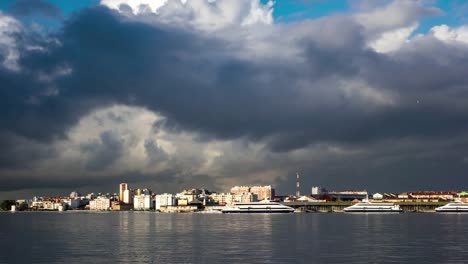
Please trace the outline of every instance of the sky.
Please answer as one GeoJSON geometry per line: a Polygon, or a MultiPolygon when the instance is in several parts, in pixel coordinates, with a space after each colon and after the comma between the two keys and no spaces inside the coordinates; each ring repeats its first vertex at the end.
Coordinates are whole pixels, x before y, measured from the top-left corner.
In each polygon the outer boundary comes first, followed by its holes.
{"type": "Polygon", "coordinates": [[[310,193],[311,186],[322,186],[330,190],[367,190],[371,192],[397,192],[421,190],[468,190],[468,61],[468,4],[464,1],[411,0],[354,1],[322,0],[190,0],[5,0],[0,5],[0,199],[67,194],[75,190],[85,193],[117,192],[119,182],[128,182],[131,188],[149,188],[156,192],[175,192],[194,187],[224,192],[236,185],[273,185],[279,194],[295,193],[295,172],[301,174],[301,192],[310,193]]]}

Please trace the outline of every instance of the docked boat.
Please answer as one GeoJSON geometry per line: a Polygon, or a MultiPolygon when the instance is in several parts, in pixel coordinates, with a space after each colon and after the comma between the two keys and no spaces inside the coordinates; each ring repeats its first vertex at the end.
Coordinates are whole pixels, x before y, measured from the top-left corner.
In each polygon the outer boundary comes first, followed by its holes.
{"type": "Polygon", "coordinates": [[[280,203],[266,200],[266,201],[255,202],[243,203],[235,203],[231,206],[226,206],[222,211],[222,213],[294,213],[294,208],[287,206],[283,205],[280,203]]]}
{"type": "Polygon", "coordinates": [[[439,207],[434,210],[437,212],[468,212],[468,203],[465,203],[460,201],[456,201],[447,204],[443,206],[439,207]]]}
{"type": "Polygon", "coordinates": [[[346,212],[402,212],[402,210],[399,206],[392,203],[373,203],[369,201],[367,200],[369,199],[364,199],[363,201],[355,204],[351,206],[344,208],[345,213],[346,212]]]}

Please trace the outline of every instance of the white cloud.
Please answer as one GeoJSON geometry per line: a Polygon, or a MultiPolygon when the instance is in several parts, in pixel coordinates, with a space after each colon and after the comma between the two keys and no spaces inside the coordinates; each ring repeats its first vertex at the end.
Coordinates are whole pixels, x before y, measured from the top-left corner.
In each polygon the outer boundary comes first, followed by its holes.
{"type": "Polygon", "coordinates": [[[443,14],[441,10],[434,7],[426,6],[424,1],[400,0],[395,0],[386,5],[380,6],[374,6],[354,15],[357,22],[363,26],[368,46],[381,53],[391,52],[397,50],[406,42],[408,42],[411,35],[419,26],[418,21],[427,16],[435,16],[443,14]]]}
{"type": "Polygon", "coordinates": [[[413,32],[418,28],[418,24],[416,23],[411,26],[400,28],[393,30],[384,32],[380,34],[373,40],[369,41],[368,45],[376,51],[380,53],[386,53],[394,51],[399,49],[405,43],[409,41],[409,38],[413,32]]]}
{"type": "Polygon", "coordinates": [[[134,14],[138,14],[145,6],[151,8],[149,9],[153,12],[158,12],[156,11],[168,1],[166,0],[101,0],[101,5],[104,5],[110,8],[119,10],[119,7],[123,4],[125,4],[131,7],[134,14]]]}
{"type": "Polygon", "coordinates": [[[17,61],[19,57],[19,53],[16,47],[16,42],[13,34],[20,32],[22,29],[21,23],[12,17],[5,14],[0,11],[0,53],[3,57],[3,65],[7,68],[11,70],[18,70],[19,68],[17,61]]]}
{"type": "Polygon", "coordinates": [[[190,26],[203,31],[209,31],[218,30],[232,26],[248,26],[256,24],[273,24],[273,1],[262,4],[260,0],[163,0],[155,1],[143,0],[101,0],[101,4],[119,10],[120,4],[125,4],[131,7],[134,15],[141,15],[142,20],[148,22],[153,21],[148,18],[148,11],[154,14],[156,21],[176,25],[190,26]]]}
{"type": "MultiPolygon", "coordinates": [[[[206,175],[211,183],[219,187],[218,191],[225,191],[234,185],[243,184],[275,184],[277,179],[284,179],[291,173],[307,164],[320,163],[332,157],[345,157],[356,154],[357,150],[345,149],[338,146],[323,144],[309,146],[289,152],[270,152],[264,143],[259,142],[255,143],[249,142],[244,139],[199,141],[199,134],[192,132],[179,132],[175,133],[162,128],[155,129],[153,125],[155,121],[163,120],[162,116],[142,108],[119,105],[116,105],[100,109],[84,117],[67,133],[67,138],[52,142],[52,147],[57,154],[38,163],[33,169],[24,170],[17,170],[11,173],[17,177],[29,177],[32,171],[36,176],[48,178],[66,177],[70,180],[91,180],[97,177],[104,179],[110,179],[123,173],[128,173],[128,181],[132,181],[131,174],[147,175],[148,179],[137,179],[158,191],[176,191],[182,188],[195,186],[185,186],[186,182],[197,183],[197,175],[206,175]],[[91,162],[96,162],[91,158],[101,158],[83,151],[82,146],[108,147],[102,143],[100,135],[111,131],[114,139],[122,144],[121,155],[108,166],[98,169],[88,170],[87,165],[91,162]],[[158,150],[155,157],[151,157],[146,149],[148,140],[153,140],[158,150]],[[174,182],[158,182],[157,176],[168,172],[173,173],[169,176],[174,178],[174,182]]],[[[208,183],[205,177],[204,182],[198,182],[202,187],[208,183]]]]}
{"type": "Polygon", "coordinates": [[[251,2],[251,6],[249,14],[245,17],[242,23],[242,25],[249,25],[257,23],[270,24],[274,23],[273,22],[273,8],[274,2],[270,0],[266,5],[262,5],[259,1],[253,1],[251,2]]]}
{"type": "Polygon", "coordinates": [[[424,17],[431,16],[441,15],[442,11],[438,8],[425,6],[423,1],[403,0],[395,0],[384,6],[379,6],[375,8],[355,15],[356,20],[370,33],[380,33],[406,27],[413,24],[424,17]]]}
{"type": "Polygon", "coordinates": [[[455,42],[453,41],[464,43],[468,43],[468,26],[463,26],[456,28],[451,28],[447,25],[443,24],[445,25],[434,26],[430,31],[430,35],[431,34],[438,39],[443,41],[446,42],[455,42]]]}

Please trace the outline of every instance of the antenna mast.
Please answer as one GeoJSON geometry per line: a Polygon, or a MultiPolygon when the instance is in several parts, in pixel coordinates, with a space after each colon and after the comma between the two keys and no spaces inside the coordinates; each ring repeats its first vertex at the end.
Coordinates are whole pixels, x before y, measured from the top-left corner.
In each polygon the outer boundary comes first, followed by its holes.
{"type": "Polygon", "coordinates": [[[296,172],[296,177],[297,175],[296,182],[296,196],[299,197],[300,195],[300,176],[298,172],[296,172]]]}

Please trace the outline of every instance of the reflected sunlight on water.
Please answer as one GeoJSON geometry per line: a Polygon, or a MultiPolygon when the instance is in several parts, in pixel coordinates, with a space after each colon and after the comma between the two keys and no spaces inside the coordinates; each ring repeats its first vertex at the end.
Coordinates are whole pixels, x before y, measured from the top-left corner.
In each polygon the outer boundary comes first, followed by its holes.
{"type": "Polygon", "coordinates": [[[127,263],[281,263],[289,262],[302,263],[373,263],[378,262],[397,263],[420,262],[429,263],[441,262],[448,263],[463,263],[468,257],[466,246],[468,239],[464,234],[468,231],[468,215],[420,214],[373,215],[359,214],[297,214],[275,215],[261,214],[253,215],[193,214],[171,214],[128,212],[91,213],[83,212],[46,213],[34,212],[0,213],[0,245],[5,253],[0,254],[0,263],[22,262],[61,263],[110,263],[114,262],[127,263]]]}

